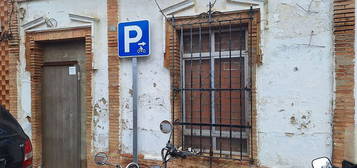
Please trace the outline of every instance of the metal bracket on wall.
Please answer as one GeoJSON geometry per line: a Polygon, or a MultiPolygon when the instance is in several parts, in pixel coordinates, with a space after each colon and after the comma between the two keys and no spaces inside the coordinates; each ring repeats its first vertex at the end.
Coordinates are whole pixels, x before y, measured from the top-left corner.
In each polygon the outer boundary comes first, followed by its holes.
{"type": "Polygon", "coordinates": [[[324,48],[327,46],[317,45],[313,44],[312,40],[314,36],[318,34],[315,34],[313,30],[312,30],[310,35],[309,38],[309,42],[305,44],[297,44],[299,45],[303,45],[309,47],[313,47],[324,48]]]}
{"type": "Polygon", "coordinates": [[[315,0],[311,0],[308,7],[307,8],[307,9],[303,7],[297,3],[296,2],[296,6],[297,6],[307,13],[307,14],[311,15],[309,14],[316,14],[319,12],[313,11],[311,10],[312,6],[312,4],[314,1],[315,0]]]}

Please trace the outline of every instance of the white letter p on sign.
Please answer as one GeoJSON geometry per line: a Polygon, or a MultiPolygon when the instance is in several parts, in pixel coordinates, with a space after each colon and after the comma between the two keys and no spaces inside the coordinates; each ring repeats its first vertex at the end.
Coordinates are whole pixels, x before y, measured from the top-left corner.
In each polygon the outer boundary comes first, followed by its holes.
{"type": "Polygon", "coordinates": [[[142,32],[141,28],[135,25],[131,26],[128,26],[124,27],[124,44],[125,52],[130,52],[130,43],[134,43],[139,42],[139,41],[142,37],[142,32]],[[131,38],[130,37],[130,31],[136,31],[136,36],[131,38]]]}

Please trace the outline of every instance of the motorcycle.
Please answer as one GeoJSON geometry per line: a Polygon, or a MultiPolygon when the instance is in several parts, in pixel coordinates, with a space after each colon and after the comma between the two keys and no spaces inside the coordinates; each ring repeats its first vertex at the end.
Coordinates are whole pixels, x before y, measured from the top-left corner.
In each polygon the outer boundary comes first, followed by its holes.
{"type": "Polygon", "coordinates": [[[161,155],[163,163],[163,168],[166,168],[169,161],[174,158],[182,158],[184,159],[190,156],[195,156],[199,155],[199,152],[196,151],[191,148],[189,148],[186,150],[182,150],[182,148],[176,148],[175,145],[171,144],[171,139],[173,132],[173,126],[169,121],[165,120],[160,123],[160,129],[162,133],[166,134],[170,134],[169,140],[168,141],[166,145],[161,151],[161,155]]]}
{"type": "MultiPolygon", "coordinates": [[[[312,167],[315,168],[339,168],[335,166],[334,166],[330,160],[330,159],[326,157],[322,157],[320,158],[314,159],[312,162],[312,167]]],[[[351,163],[345,160],[342,163],[342,168],[357,168],[357,165],[351,163]]]]}
{"type": "MultiPolygon", "coordinates": [[[[177,148],[171,143],[171,139],[173,132],[173,126],[169,121],[165,120],[160,123],[160,129],[162,133],[166,134],[170,134],[169,140],[168,141],[165,146],[161,151],[162,162],[162,166],[154,165],[156,166],[152,166],[149,168],[167,168],[167,164],[171,159],[178,158],[186,158],[190,156],[195,156],[199,154],[200,153],[190,148],[186,150],[182,150],[182,148],[177,148]]],[[[102,152],[98,152],[95,156],[94,160],[97,165],[101,166],[105,165],[112,166],[116,168],[124,168],[120,166],[122,165],[117,164],[113,164],[108,161],[108,157],[106,153],[102,152]]],[[[125,168],[140,168],[138,164],[134,162],[130,162],[125,168]]]]}

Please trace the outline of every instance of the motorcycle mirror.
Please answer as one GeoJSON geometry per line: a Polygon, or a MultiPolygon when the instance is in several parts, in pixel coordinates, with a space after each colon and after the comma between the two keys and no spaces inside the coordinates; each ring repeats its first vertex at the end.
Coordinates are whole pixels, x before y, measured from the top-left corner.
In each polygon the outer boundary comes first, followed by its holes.
{"type": "Polygon", "coordinates": [[[168,121],[166,120],[165,120],[161,122],[160,125],[160,129],[162,133],[167,134],[171,133],[171,132],[173,128],[172,124],[168,121]]]}
{"type": "Polygon", "coordinates": [[[100,152],[96,154],[94,160],[97,165],[106,165],[108,160],[108,158],[107,154],[103,152],[100,152]]]}
{"type": "Polygon", "coordinates": [[[315,168],[333,168],[331,161],[326,157],[323,157],[315,159],[312,161],[312,167],[315,168]]]}
{"type": "Polygon", "coordinates": [[[127,168],[140,168],[138,164],[134,162],[129,163],[126,167],[127,168]]]}

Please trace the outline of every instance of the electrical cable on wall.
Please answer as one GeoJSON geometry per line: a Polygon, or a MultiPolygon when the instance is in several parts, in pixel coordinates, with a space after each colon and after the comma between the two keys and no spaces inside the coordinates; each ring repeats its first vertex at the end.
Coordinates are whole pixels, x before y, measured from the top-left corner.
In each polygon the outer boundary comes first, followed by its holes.
{"type": "Polygon", "coordinates": [[[9,0],[10,6],[11,6],[10,13],[8,10],[8,15],[7,15],[8,17],[7,30],[3,30],[0,35],[0,41],[4,41],[11,40],[13,38],[13,34],[11,28],[12,21],[14,12],[15,5],[15,1],[13,0],[9,0]]]}
{"type": "Polygon", "coordinates": [[[168,20],[167,16],[166,16],[158,3],[157,0],[154,0],[154,1],[160,12],[164,17],[167,21],[168,20]]]}
{"type": "Polygon", "coordinates": [[[8,24],[9,34],[12,35],[11,25],[12,21],[12,17],[14,10],[14,2],[15,4],[14,0],[10,0],[11,6],[11,11],[9,17],[8,24]]]}
{"type": "Polygon", "coordinates": [[[212,2],[211,4],[211,8],[213,8],[215,5],[217,1],[218,0],[214,0],[213,4],[212,2]]]}

